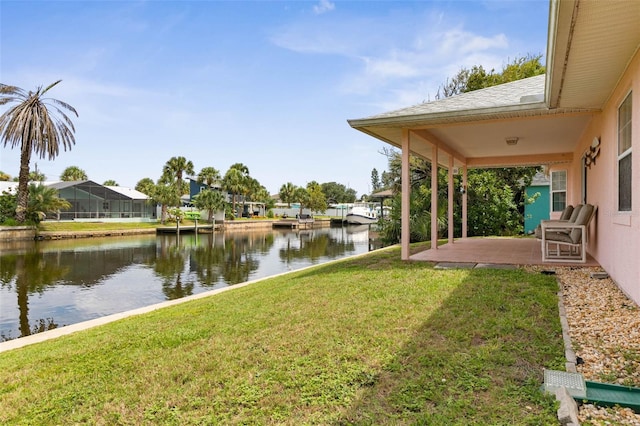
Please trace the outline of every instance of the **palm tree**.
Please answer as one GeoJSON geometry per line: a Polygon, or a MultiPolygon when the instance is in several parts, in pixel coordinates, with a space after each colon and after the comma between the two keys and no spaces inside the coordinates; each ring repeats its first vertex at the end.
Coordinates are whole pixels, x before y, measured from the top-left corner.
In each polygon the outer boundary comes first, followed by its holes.
{"type": "Polygon", "coordinates": [[[163,168],[163,171],[161,179],[162,183],[170,184],[174,182],[176,183],[175,187],[179,192],[178,196],[182,196],[188,189],[185,191],[183,184],[183,177],[185,173],[192,175],[194,174],[194,166],[192,162],[181,156],[177,157],[173,157],[169,160],[167,162],[163,168]]]}
{"type": "Polygon", "coordinates": [[[225,200],[223,195],[217,190],[205,189],[195,196],[193,201],[194,201],[195,206],[199,209],[208,211],[208,221],[213,223],[213,212],[224,209],[225,204],[225,200]]]}
{"type": "Polygon", "coordinates": [[[46,178],[44,174],[35,170],[37,171],[31,171],[29,174],[29,180],[30,182],[34,182],[36,181],[41,182],[45,181],[46,178]]]}
{"type": "Polygon", "coordinates": [[[75,143],[74,133],[75,129],[71,120],[64,111],[69,111],[78,116],[76,110],[67,103],[51,98],[44,98],[44,95],[62,80],[59,80],[43,89],[40,85],[35,92],[29,92],[17,87],[0,84],[0,105],[15,102],[18,103],[0,116],[0,139],[5,147],[8,145],[12,148],[19,146],[21,150],[17,197],[18,201],[16,212],[16,219],[20,224],[25,221],[28,202],[28,192],[29,166],[32,152],[42,158],[48,157],[52,161],[59,153],[60,145],[66,150],[71,148],[75,143]]]}
{"type": "Polygon", "coordinates": [[[136,190],[147,195],[151,194],[155,185],[154,181],[150,178],[147,177],[142,179],[138,181],[135,187],[135,191],[136,190]]]}
{"type": "Polygon", "coordinates": [[[232,209],[234,216],[237,216],[236,207],[236,199],[237,195],[242,194],[244,190],[246,178],[248,177],[248,168],[240,163],[236,163],[229,168],[223,179],[223,187],[232,194],[232,209]]]}
{"type": "Polygon", "coordinates": [[[67,200],[59,198],[57,189],[38,184],[29,184],[29,198],[27,210],[27,218],[37,223],[44,219],[48,213],[56,213],[62,210],[67,210],[71,208],[71,204],[67,200]]]}
{"type": "Polygon", "coordinates": [[[279,196],[282,202],[287,203],[288,207],[291,208],[291,202],[294,201],[294,195],[296,191],[296,187],[292,182],[288,182],[282,185],[279,192],[279,196]]]}
{"type": "Polygon", "coordinates": [[[174,207],[180,205],[180,197],[174,185],[165,185],[160,183],[157,185],[155,185],[153,189],[149,195],[152,201],[156,203],[161,205],[161,223],[164,224],[167,212],[167,207],[174,207]]]}
{"type": "Polygon", "coordinates": [[[11,180],[11,176],[8,174],[2,171],[0,171],[0,181],[9,181],[11,180]]]}
{"type": "Polygon", "coordinates": [[[103,183],[103,186],[119,186],[117,182],[115,180],[111,179],[106,181],[103,183]]]}
{"type": "Polygon", "coordinates": [[[76,166],[69,166],[64,170],[60,176],[61,181],[82,181],[88,179],[87,173],[82,169],[76,166]]]}
{"type": "Polygon", "coordinates": [[[293,200],[299,203],[300,207],[300,214],[302,214],[302,211],[304,207],[308,207],[310,200],[310,196],[309,192],[306,188],[302,187],[297,187],[293,195],[293,200]]]}
{"type": "Polygon", "coordinates": [[[206,184],[210,188],[216,183],[220,181],[221,177],[220,172],[213,167],[204,167],[200,172],[197,177],[197,181],[206,184]]]}

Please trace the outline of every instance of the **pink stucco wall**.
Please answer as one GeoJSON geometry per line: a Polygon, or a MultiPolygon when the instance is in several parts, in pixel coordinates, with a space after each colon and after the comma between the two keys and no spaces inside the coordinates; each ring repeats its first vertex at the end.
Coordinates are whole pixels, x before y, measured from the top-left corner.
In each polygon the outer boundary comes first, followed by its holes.
{"type": "Polygon", "coordinates": [[[589,252],[609,274],[625,293],[640,304],[640,52],[636,54],[606,104],[601,113],[595,114],[576,147],[573,164],[567,165],[556,165],[553,170],[566,168],[568,172],[568,199],[571,204],[578,204],[581,200],[581,157],[591,143],[594,137],[601,137],[601,152],[595,164],[588,169],[587,202],[598,207],[596,222],[591,226],[589,246],[589,252]],[[618,107],[630,92],[632,93],[632,183],[632,212],[617,212],[617,133],[618,107]]]}

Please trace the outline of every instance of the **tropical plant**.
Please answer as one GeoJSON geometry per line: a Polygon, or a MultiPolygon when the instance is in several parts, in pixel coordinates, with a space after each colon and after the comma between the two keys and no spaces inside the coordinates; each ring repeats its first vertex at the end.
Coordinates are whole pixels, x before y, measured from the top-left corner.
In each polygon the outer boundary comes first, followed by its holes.
{"type": "Polygon", "coordinates": [[[103,184],[103,186],[119,186],[117,182],[115,180],[109,179],[111,180],[106,180],[103,184]]]}
{"type": "Polygon", "coordinates": [[[161,205],[161,223],[164,224],[167,216],[167,211],[169,207],[178,207],[181,203],[180,197],[177,192],[174,184],[170,185],[159,183],[153,187],[150,194],[146,194],[150,197],[150,202],[161,205]]]}
{"type": "Polygon", "coordinates": [[[241,163],[234,163],[227,171],[223,179],[223,186],[228,192],[232,194],[232,210],[233,214],[232,217],[237,217],[236,204],[237,196],[242,194],[245,190],[246,180],[249,175],[249,171],[247,167],[241,163]]]}
{"type": "Polygon", "coordinates": [[[226,204],[225,199],[223,194],[216,190],[206,189],[195,196],[193,200],[194,204],[198,209],[205,210],[208,212],[208,221],[213,223],[213,215],[215,211],[223,210],[226,204]]]}
{"type": "Polygon", "coordinates": [[[175,182],[175,188],[178,192],[179,197],[188,192],[189,190],[187,185],[183,181],[184,173],[192,175],[195,173],[193,163],[182,156],[177,157],[173,157],[164,165],[161,179],[161,183],[168,184],[172,184],[175,182]]]}
{"type": "Polygon", "coordinates": [[[219,171],[213,167],[204,167],[197,176],[197,181],[205,184],[209,187],[211,187],[222,179],[219,171]]]}
{"type": "Polygon", "coordinates": [[[308,190],[306,188],[302,187],[296,187],[296,189],[293,196],[293,200],[298,203],[299,203],[300,213],[301,214],[304,207],[308,207],[310,199],[310,195],[308,190]]]}
{"type": "Polygon", "coordinates": [[[27,219],[36,223],[38,223],[44,219],[48,213],[56,213],[62,210],[67,210],[71,208],[71,204],[67,200],[59,198],[58,192],[55,188],[33,183],[29,185],[29,198],[27,210],[27,219]]]}
{"type": "Polygon", "coordinates": [[[61,144],[65,151],[75,145],[75,129],[71,120],[67,114],[69,112],[78,115],[75,109],[70,105],[57,99],[45,98],[44,94],[61,82],[61,79],[43,89],[41,85],[33,92],[28,92],[18,87],[0,84],[0,105],[16,102],[18,104],[5,111],[0,118],[0,139],[5,147],[9,145],[12,149],[19,146],[21,150],[17,197],[16,220],[20,223],[25,222],[28,201],[29,166],[32,152],[41,158],[53,159],[58,155],[61,144]]]}
{"type": "Polygon", "coordinates": [[[0,224],[11,225],[15,225],[15,219],[17,204],[17,195],[7,191],[3,191],[0,195],[0,224]]]}
{"type": "Polygon", "coordinates": [[[88,179],[87,173],[82,169],[76,166],[70,166],[65,168],[59,178],[63,181],[80,181],[88,179]]]}
{"type": "Polygon", "coordinates": [[[0,171],[0,181],[9,181],[11,180],[11,176],[8,174],[2,171],[0,171]]]}
{"type": "Polygon", "coordinates": [[[32,182],[41,182],[45,181],[46,177],[43,173],[39,172],[37,170],[35,171],[30,171],[29,174],[29,181],[32,182]]]}
{"type": "Polygon", "coordinates": [[[281,186],[279,191],[279,195],[281,202],[286,203],[289,208],[291,207],[291,204],[294,200],[294,195],[297,187],[291,182],[287,182],[281,186]]]}
{"type": "Polygon", "coordinates": [[[153,192],[155,185],[154,181],[150,178],[147,177],[142,179],[138,181],[134,189],[144,194],[149,195],[153,192]]]}

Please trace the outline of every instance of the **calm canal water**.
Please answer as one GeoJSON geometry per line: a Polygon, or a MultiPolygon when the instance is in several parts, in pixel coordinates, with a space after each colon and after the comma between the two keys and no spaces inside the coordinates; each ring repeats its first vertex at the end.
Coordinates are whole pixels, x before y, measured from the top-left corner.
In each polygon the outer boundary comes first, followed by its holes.
{"type": "Polygon", "coordinates": [[[346,226],[311,230],[234,232],[209,234],[153,235],[30,242],[0,243],[0,341],[21,337],[47,330],[231,285],[369,251],[369,230],[367,226],[346,226]]]}

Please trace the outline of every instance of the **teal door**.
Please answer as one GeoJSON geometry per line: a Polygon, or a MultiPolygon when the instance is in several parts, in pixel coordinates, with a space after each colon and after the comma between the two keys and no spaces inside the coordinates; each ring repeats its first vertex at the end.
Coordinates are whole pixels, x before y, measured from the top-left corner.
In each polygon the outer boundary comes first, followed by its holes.
{"type": "Polygon", "coordinates": [[[550,205],[549,190],[548,184],[543,186],[533,186],[527,187],[525,191],[527,199],[535,197],[535,200],[531,203],[525,204],[524,215],[524,230],[525,234],[533,233],[535,229],[541,220],[549,220],[550,205]]]}

